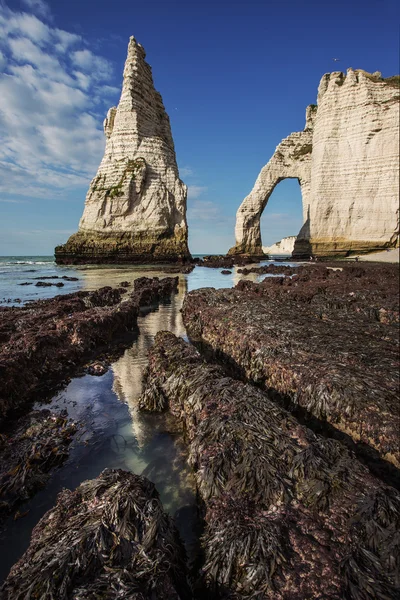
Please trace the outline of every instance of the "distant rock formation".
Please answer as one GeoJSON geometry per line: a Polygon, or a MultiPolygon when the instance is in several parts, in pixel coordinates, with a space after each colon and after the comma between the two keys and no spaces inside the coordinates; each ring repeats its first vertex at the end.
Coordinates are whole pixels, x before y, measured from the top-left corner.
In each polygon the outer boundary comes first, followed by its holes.
{"type": "Polygon", "coordinates": [[[283,239],[268,247],[262,247],[262,249],[265,254],[278,255],[291,255],[294,249],[295,242],[296,240],[296,236],[290,236],[282,238],[283,239]]]}
{"type": "Polygon", "coordinates": [[[165,111],[161,96],[154,88],[151,69],[145,60],[145,52],[142,46],[131,36],[125,66],[122,92],[119,105],[110,109],[104,122],[106,141],[105,153],[96,176],[91,182],[78,232],[72,235],[65,245],[59,246],[55,249],[56,261],[62,263],[171,262],[190,258],[187,241],[186,203],[187,187],[179,178],[169,118],[165,111]]]}
{"type": "Polygon", "coordinates": [[[312,105],[307,108],[305,130],[292,134],[281,142],[269,162],[261,171],[252,190],[238,209],[235,232],[237,244],[228,253],[262,255],[260,228],[260,217],[276,185],[285,178],[297,178],[301,186],[304,224],[296,240],[293,256],[316,255],[344,255],[350,252],[367,252],[395,245],[398,239],[399,223],[398,189],[399,185],[399,76],[383,79],[380,73],[369,74],[364,71],[348,69],[347,76],[340,72],[323,75],[318,92],[318,106],[312,105]]]}

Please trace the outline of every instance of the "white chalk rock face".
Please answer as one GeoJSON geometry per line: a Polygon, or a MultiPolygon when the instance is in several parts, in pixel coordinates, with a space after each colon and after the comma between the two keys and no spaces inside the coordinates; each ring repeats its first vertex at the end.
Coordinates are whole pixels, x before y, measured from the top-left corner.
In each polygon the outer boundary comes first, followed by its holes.
{"type": "Polygon", "coordinates": [[[324,75],[319,86],[318,105],[309,107],[306,128],[303,132],[291,135],[282,142],[267,165],[262,170],[250,195],[244,200],[237,213],[236,230],[236,246],[229,251],[233,254],[241,253],[258,254],[261,243],[259,235],[259,220],[274,186],[285,177],[298,177],[302,191],[304,224],[296,240],[294,255],[342,255],[351,252],[367,252],[397,244],[399,226],[399,77],[382,79],[379,73],[371,75],[363,71],[348,69],[347,76],[339,72],[324,75]],[[309,148],[310,152],[305,155],[300,152],[288,154],[287,141],[305,139],[304,149],[309,148]]]}
{"type": "Polygon", "coordinates": [[[187,244],[186,200],[187,188],[179,176],[169,119],[164,107],[161,96],[154,88],[151,69],[145,60],[145,52],[142,46],[131,36],[124,71],[122,92],[118,106],[110,109],[104,122],[106,141],[105,152],[97,173],[90,185],[78,233],[73,235],[66,244],[56,249],[56,262],[153,262],[183,260],[190,257],[187,244]]]}
{"type": "Polygon", "coordinates": [[[291,256],[294,249],[295,242],[296,240],[296,236],[288,236],[268,247],[262,247],[264,254],[277,255],[284,255],[291,256]]]}

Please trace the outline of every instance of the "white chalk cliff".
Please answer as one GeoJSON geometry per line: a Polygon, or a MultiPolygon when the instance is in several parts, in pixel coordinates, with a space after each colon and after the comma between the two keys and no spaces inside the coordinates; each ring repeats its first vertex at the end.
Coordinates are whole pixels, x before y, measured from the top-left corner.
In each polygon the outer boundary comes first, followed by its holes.
{"type": "Polygon", "coordinates": [[[183,260],[188,258],[186,210],[187,186],[180,180],[169,120],[164,107],[161,96],[154,88],[151,69],[145,60],[145,52],[142,46],[131,36],[124,70],[122,92],[118,106],[110,109],[104,122],[106,141],[105,153],[95,177],[91,182],[78,232],[72,236],[65,245],[56,248],[56,262],[146,262],[183,260]]]}
{"type": "Polygon", "coordinates": [[[283,238],[283,239],[268,247],[262,247],[262,249],[265,254],[278,255],[286,255],[290,256],[293,252],[296,239],[296,236],[288,236],[283,238]]]}
{"type": "Polygon", "coordinates": [[[341,71],[324,75],[319,85],[318,104],[307,108],[306,126],[304,131],[292,134],[279,145],[269,163],[262,169],[251,192],[238,209],[235,232],[236,244],[229,253],[262,255],[260,228],[260,217],[275,186],[283,179],[290,177],[298,179],[301,186],[304,224],[296,240],[294,255],[335,255],[376,250],[397,244],[399,228],[399,77],[383,79],[378,72],[372,75],[360,70],[349,69],[346,76],[341,71]]]}

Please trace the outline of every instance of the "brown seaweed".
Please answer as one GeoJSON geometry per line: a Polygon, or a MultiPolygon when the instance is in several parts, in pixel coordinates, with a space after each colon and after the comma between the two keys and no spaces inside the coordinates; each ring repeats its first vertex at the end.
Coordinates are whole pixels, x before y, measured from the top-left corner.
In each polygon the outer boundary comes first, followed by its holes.
{"type": "Polygon", "coordinates": [[[9,433],[0,435],[0,520],[14,510],[20,504],[46,485],[52,469],[62,464],[68,456],[68,447],[77,429],[76,425],[64,415],[52,413],[48,410],[36,410],[21,419],[9,433]]]}
{"type": "Polygon", "coordinates": [[[362,600],[392,598],[400,591],[398,577],[400,562],[399,553],[400,497],[397,491],[375,479],[344,445],[334,440],[321,438],[305,427],[259,389],[226,376],[222,368],[206,363],[195,349],[169,332],[159,332],[149,355],[149,365],[144,377],[144,390],[140,403],[146,409],[169,407],[172,412],[183,420],[190,449],[190,463],[195,471],[199,493],[205,504],[206,529],[203,538],[205,553],[204,573],[210,592],[221,598],[268,598],[289,600],[311,598],[362,600]]]}
{"type": "Polygon", "coordinates": [[[349,266],[338,272],[316,265],[303,269],[293,278],[268,278],[260,284],[242,281],[232,290],[205,289],[193,291],[185,297],[182,316],[191,338],[205,343],[241,376],[274,394],[275,399],[291,410],[301,409],[307,415],[351,437],[355,443],[368,447],[395,466],[400,468],[399,435],[400,424],[399,389],[398,272],[390,266],[380,268],[349,266]]]}
{"type": "Polygon", "coordinates": [[[172,519],[165,513],[153,484],[143,477],[119,470],[106,469],[96,479],[84,482],[73,492],[65,490],[59,494],[56,506],[45,514],[33,531],[29,549],[13,567],[2,588],[2,600],[20,600],[28,598],[46,600],[84,600],[125,598],[135,600],[188,600],[192,597],[188,583],[184,552],[172,519]]]}
{"type": "Polygon", "coordinates": [[[140,278],[134,282],[134,292],[123,302],[121,294],[127,290],[107,287],[91,292],[79,292],[56,297],[52,299],[34,302],[21,307],[0,307],[0,425],[26,407],[33,398],[40,394],[48,393],[97,353],[115,344],[119,336],[135,329],[140,307],[152,304],[168,296],[177,289],[178,277],[161,279],[140,278]]]}

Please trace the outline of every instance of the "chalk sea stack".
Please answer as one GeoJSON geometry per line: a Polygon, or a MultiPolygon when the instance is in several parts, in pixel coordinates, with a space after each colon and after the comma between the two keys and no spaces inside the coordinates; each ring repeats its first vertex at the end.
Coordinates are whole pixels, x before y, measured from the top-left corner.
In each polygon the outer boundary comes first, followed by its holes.
{"type": "Polygon", "coordinates": [[[66,244],[56,247],[55,252],[56,260],[58,264],[172,262],[190,260],[187,239],[186,204],[187,188],[179,176],[169,118],[165,110],[161,96],[154,88],[151,69],[145,60],[145,51],[135,38],[131,36],[124,71],[122,92],[119,105],[110,109],[104,122],[106,141],[105,153],[96,175],[90,185],[78,231],[69,238],[66,244]]]}
{"type": "Polygon", "coordinates": [[[399,224],[398,192],[399,184],[399,76],[383,79],[379,73],[370,74],[362,70],[348,69],[347,75],[337,71],[323,76],[318,89],[318,105],[307,106],[305,130],[291,134],[278,145],[273,156],[260,173],[252,190],[238,209],[235,232],[236,242],[229,254],[263,256],[260,229],[260,217],[276,185],[285,178],[297,178],[301,186],[303,209],[303,224],[294,247],[294,256],[335,256],[373,251],[395,246],[398,242],[399,224]]]}

